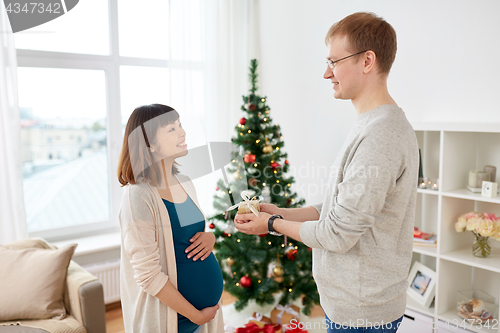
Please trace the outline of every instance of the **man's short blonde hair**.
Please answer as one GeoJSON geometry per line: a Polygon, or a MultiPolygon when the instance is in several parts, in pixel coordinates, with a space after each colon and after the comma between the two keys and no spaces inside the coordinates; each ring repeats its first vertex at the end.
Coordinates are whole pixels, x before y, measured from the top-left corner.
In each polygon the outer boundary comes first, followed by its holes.
{"type": "Polygon", "coordinates": [[[325,39],[325,44],[328,45],[332,37],[347,37],[349,43],[353,53],[360,52],[366,50],[372,50],[376,55],[379,73],[388,75],[396,56],[397,44],[396,32],[392,26],[384,20],[373,13],[358,12],[348,16],[332,25],[327,32],[325,39]]]}

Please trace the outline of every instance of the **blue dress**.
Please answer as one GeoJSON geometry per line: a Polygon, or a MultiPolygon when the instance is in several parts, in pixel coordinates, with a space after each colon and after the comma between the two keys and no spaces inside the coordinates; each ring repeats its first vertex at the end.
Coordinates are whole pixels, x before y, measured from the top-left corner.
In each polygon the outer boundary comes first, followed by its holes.
{"type": "MultiPolygon", "coordinates": [[[[220,267],[213,253],[212,253],[204,260],[199,259],[193,261],[194,256],[188,259],[185,250],[192,244],[189,240],[198,232],[203,232],[205,228],[205,220],[203,214],[189,196],[184,203],[174,203],[164,199],[163,200],[168,211],[172,230],[177,270],[177,289],[193,306],[199,310],[208,307],[215,306],[219,301],[221,297],[223,288],[223,279],[220,267]]],[[[200,327],[178,313],[178,333],[193,333],[200,327]]]]}

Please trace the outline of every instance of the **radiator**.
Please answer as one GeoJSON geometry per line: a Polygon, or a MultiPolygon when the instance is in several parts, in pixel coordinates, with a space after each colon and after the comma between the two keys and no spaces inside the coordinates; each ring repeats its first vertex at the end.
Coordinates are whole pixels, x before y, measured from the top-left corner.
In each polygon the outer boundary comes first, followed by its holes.
{"type": "Polygon", "coordinates": [[[98,278],[98,280],[102,283],[103,287],[104,297],[105,304],[113,303],[119,301],[120,301],[120,260],[115,261],[108,261],[85,266],[83,268],[98,278]]]}

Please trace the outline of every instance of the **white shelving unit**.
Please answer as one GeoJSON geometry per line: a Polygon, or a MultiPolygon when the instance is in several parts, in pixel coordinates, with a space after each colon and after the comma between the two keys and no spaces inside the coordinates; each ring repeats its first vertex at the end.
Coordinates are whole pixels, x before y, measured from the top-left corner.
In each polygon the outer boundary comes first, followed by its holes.
{"type": "MultiPolygon", "coordinates": [[[[460,215],[472,211],[490,212],[500,216],[500,197],[488,198],[467,190],[468,172],[472,169],[482,170],[484,165],[495,165],[498,169],[496,183],[500,178],[500,124],[412,123],[422,154],[422,161],[424,177],[431,178],[439,178],[439,190],[418,189],[415,226],[426,232],[435,232],[438,236],[437,248],[414,246],[413,261],[419,261],[437,272],[436,297],[430,308],[424,308],[408,297],[407,308],[416,312],[432,317],[434,321],[434,332],[439,332],[438,321],[461,324],[462,320],[456,313],[456,293],[461,290],[480,289],[495,297],[497,306],[500,298],[500,242],[491,238],[492,253],[490,259],[477,258],[472,255],[473,234],[468,231],[459,234],[455,230],[454,225],[460,215]]],[[[478,328],[467,323],[466,329],[475,332],[489,332],[500,333],[498,321],[500,314],[496,308],[496,328],[478,328]]]]}

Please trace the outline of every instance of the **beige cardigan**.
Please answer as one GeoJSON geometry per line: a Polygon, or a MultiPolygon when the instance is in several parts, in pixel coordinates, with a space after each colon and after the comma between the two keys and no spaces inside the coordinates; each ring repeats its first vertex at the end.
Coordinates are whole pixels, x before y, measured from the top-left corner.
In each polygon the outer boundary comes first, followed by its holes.
{"type": "MultiPolygon", "coordinates": [[[[160,291],[168,280],[177,288],[177,276],[175,254],[171,227],[168,212],[157,190],[148,184],[143,183],[136,185],[126,185],[123,193],[119,215],[121,230],[121,244],[120,289],[125,333],[177,333],[177,312],[166,305],[154,296],[160,291]]],[[[200,333],[224,333],[222,310],[221,306],[214,319],[201,327],[200,333]]],[[[186,175],[175,175],[181,185],[202,213],[206,222],[206,218],[198,203],[194,186],[191,180],[186,175]]]]}

